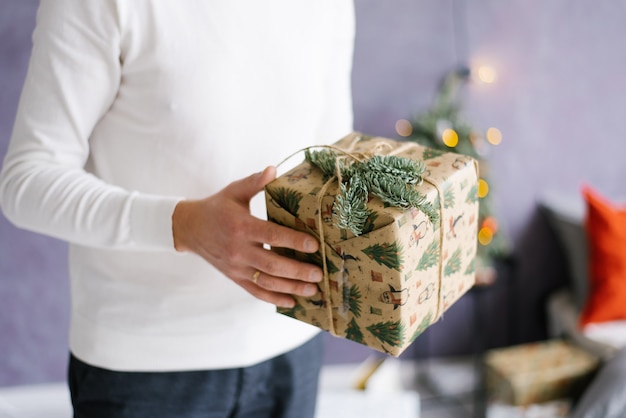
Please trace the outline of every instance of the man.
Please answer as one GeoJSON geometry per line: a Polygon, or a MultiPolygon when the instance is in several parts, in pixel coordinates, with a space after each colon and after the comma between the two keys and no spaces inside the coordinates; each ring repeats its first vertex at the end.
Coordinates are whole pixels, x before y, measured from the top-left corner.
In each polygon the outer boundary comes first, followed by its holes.
{"type": "Polygon", "coordinates": [[[355,12],[350,0],[211,0],[205,1],[41,0],[33,42],[33,51],[8,152],[0,179],[0,199],[5,216],[18,226],[69,241],[72,302],[69,383],[76,417],[312,417],[322,352],[316,328],[275,313],[275,306],[293,306],[292,294],[312,295],[323,275],[318,267],[283,258],[267,250],[268,245],[315,253],[319,244],[310,236],[261,220],[263,209],[256,196],[277,174],[272,166],[283,156],[311,144],[332,142],[352,130],[350,79],[355,12]]]}

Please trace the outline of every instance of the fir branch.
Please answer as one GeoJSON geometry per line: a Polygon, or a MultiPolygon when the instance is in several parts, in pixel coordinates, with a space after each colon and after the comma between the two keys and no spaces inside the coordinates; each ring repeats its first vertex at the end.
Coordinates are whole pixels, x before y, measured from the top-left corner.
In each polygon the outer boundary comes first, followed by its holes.
{"type": "Polygon", "coordinates": [[[421,176],[425,169],[423,161],[395,156],[386,156],[376,155],[364,161],[351,161],[347,158],[339,158],[337,153],[332,150],[325,149],[318,151],[305,150],[305,159],[321,169],[327,179],[336,175],[338,170],[341,177],[340,190],[333,207],[333,217],[338,228],[350,230],[353,234],[357,236],[362,234],[370,212],[366,206],[370,194],[377,196],[385,203],[395,207],[404,208],[414,207],[424,212],[433,223],[438,222],[438,210],[427,201],[426,197],[415,189],[415,185],[421,184],[423,180],[421,176]]]}
{"type": "Polygon", "coordinates": [[[398,178],[387,174],[383,175],[369,172],[366,175],[365,181],[370,192],[381,199],[385,203],[395,207],[406,208],[413,207],[423,211],[432,223],[436,223],[439,218],[438,210],[431,204],[427,200],[426,196],[416,190],[414,186],[408,185],[398,178]]]}
{"type": "Polygon", "coordinates": [[[306,148],[305,153],[305,159],[321,169],[324,174],[326,178],[330,178],[336,174],[337,158],[337,154],[332,150],[327,149],[318,151],[312,151],[306,148]]]}
{"type": "Polygon", "coordinates": [[[368,198],[368,190],[359,176],[354,176],[350,179],[349,186],[342,182],[340,185],[340,193],[336,198],[333,208],[333,216],[337,227],[350,230],[353,234],[357,236],[361,234],[370,213],[366,206],[368,198]]]}
{"type": "Polygon", "coordinates": [[[417,185],[421,184],[422,180],[421,173],[422,175],[425,169],[423,161],[395,156],[387,156],[375,155],[364,163],[366,172],[369,171],[382,174],[387,174],[397,178],[407,184],[417,185]]]}

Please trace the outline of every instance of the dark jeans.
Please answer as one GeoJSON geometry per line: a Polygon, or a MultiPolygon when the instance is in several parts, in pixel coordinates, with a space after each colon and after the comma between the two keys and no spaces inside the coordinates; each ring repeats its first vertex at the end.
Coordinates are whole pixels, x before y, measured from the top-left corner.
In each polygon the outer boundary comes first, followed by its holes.
{"type": "Polygon", "coordinates": [[[314,416],[319,372],[323,349],[321,335],[291,352],[248,368],[201,371],[171,372],[116,372],[88,365],[71,355],[68,374],[71,395],[75,418],[227,418],[261,418],[265,417],[300,418],[314,416]]]}

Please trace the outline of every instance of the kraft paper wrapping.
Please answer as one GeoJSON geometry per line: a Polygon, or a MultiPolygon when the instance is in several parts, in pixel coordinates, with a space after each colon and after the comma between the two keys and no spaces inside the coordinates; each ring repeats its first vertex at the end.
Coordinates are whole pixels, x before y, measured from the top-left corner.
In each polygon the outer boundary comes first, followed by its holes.
{"type": "Polygon", "coordinates": [[[599,365],[599,359],[566,341],[557,339],[548,341],[523,344],[489,351],[485,357],[485,361],[488,391],[493,398],[515,405],[526,405],[560,399],[575,397],[582,391],[599,365]]]}
{"type": "Polygon", "coordinates": [[[434,224],[419,210],[387,207],[377,198],[371,198],[367,206],[372,211],[366,233],[355,237],[351,232],[333,226],[332,207],[339,188],[336,179],[327,184],[320,169],[305,161],[267,185],[265,191],[268,219],[276,223],[313,234],[324,244],[317,254],[304,254],[273,247],[279,253],[322,266],[325,272],[319,293],[313,297],[296,297],[296,306],[291,309],[278,309],[282,313],[323,329],[336,336],[349,339],[394,356],[400,355],[427,327],[436,322],[447,309],[473,286],[475,278],[474,262],[476,251],[478,208],[477,186],[478,174],[475,160],[467,156],[434,150],[414,144],[354,133],[333,144],[354,154],[391,153],[403,157],[424,161],[426,167],[423,184],[416,186],[440,212],[440,220],[434,224]]]}

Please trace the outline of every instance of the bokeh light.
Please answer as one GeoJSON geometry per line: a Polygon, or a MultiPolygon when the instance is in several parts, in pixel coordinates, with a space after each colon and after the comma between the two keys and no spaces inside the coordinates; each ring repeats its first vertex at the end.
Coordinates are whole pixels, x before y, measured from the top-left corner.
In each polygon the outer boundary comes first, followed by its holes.
{"type": "Polygon", "coordinates": [[[489,192],[489,184],[482,178],[478,180],[478,196],[479,198],[483,198],[487,196],[489,192]]]}
{"type": "Polygon", "coordinates": [[[452,129],[448,128],[442,132],[442,140],[445,145],[451,148],[453,148],[457,146],[459,141],[458,135],[456,131],[452,129]]]}
{"type": "Polygon", "coordinates": [[[492,127],[487,130],[486,135],[487,140],[490,144],[494,145],[498,145],[501,143],[502,139],[502,134],[501,132],[498,128],[492,127]]]}
{"type": "Polygon", "coordinates": [[[480,244],[484,246],[488,245],[492,242],[493,238],[493,232],[487,228],[481,228],[478,233],[478,240],[480,244]]]}
{"type": "Polygon", "coordinates": [[[497,220],[493,217],[489,216],[484,219],[481,226],[483,228],[489,229],[492,233],[496,233],[498,229],[498,224],[497,220]]]}
{"type": "Polygon", "coordinates": [[[395,129],[397,134],[403,137],[407,137],[411,135],[413,131],[413,128],[411,122],[405,119],[401,119],[397,121],[395,125],[395,129]]]}
{"type": "Polygon", "coordinates": [[[489,84],[494,83],[497,78],[497,74],[493,67],[482,65],[478,67],[477,74],[479,80],[484,83],[489,84]]]}

